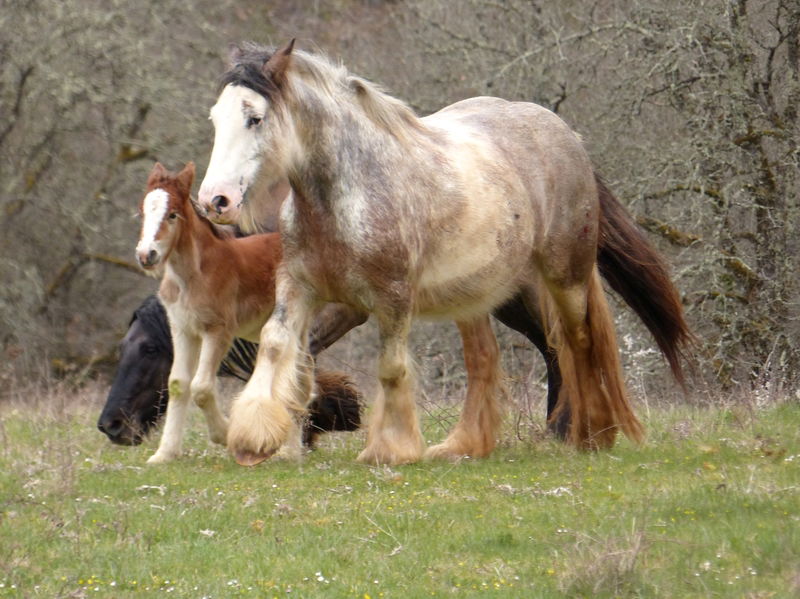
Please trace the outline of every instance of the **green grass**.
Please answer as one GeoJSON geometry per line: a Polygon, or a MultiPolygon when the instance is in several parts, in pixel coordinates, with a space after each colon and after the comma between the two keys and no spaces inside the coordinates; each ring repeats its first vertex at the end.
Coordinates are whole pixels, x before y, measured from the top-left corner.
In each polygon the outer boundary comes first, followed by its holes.
{"type": "MultiPolygon", "coordinates": [[[[137,448],[113,448],[93,427],[97,409],[70,402],[58,409],[5,404],[0,413],[0,597],[178,596],[183,597],[437,597],[790,597],[800,589],[800,405],[790,402],[764,409],[675,407],[649,411],[647,443],[640,449],[623,440],[610,452],[581,454],[545,437],[521,443],[512,433],[490,459],[457,464],[429,463],[393,468],[366,467],[353,462],[364,438],[345,434],[328,441],[301,464],[271,462],[252,469],[238,468],[223,450],[207,445],[201,421],[194,418],[183,459],[167,466],[145,467],[157,439],[137,448]]],[[[439,438],[445,433],[433,424],[426,435],[439,438]]]]}

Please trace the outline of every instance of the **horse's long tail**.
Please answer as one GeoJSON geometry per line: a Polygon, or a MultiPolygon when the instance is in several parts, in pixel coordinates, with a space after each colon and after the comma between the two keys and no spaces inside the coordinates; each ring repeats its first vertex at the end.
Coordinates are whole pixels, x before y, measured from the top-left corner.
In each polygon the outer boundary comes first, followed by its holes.
{"type": "Polygon", "coordinates": [[[687,357],[694,338],[685,319],[679,294],[672,282],[665,262],[647,240],[623,206],[614,196],[599,176],[595,175],[598,189],[600,212],[597,263],[602,276],[608,283],[638,315],[649,330],[669,364],[674,377],[684,387],[684,376],[681,361],[687,357]]]}

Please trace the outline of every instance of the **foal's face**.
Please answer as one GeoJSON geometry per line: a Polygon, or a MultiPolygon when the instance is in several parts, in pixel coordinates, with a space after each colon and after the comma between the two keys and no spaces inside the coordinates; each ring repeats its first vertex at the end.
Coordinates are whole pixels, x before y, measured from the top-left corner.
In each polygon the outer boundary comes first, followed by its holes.
{"type": "Polygon", "coordinates": [[[194,164],[190,163],[177,175],[168,172],[157,162],[151,171],[148,181],[147,191],[140,205],[142,224],[139,240],[136,249],[136,258],[141,267],[147,270],[152,270],[164,262],[176,244],[182,224],[186,222],[187,210],[193,210],[189,195],[194,175],[194,164]]]}
{"type": "Polygon", "coordinates": [[[139,241],[136,248],[136,257],[140,266],[146,270],[153,270],[167,258],[176,241],[182,215],[172,195],[164,189],[159,188],[149,191],[145,196],[141,205],[142,226],[139,241]]]}
{"type": "Polygon", "coordinates": [[[227,85],[209,114],[215,129],[214,144],[208,168],[199,192],[199,203],[211,219],[220,223],[237,223],[246,194],[262,170],[268,179],[272,173],[275,181],[264,181],[269,186],[281,177],[273,165],[263,168],[265,148],[269,147],[268,138],[274,138],[273,128],[275,124],[274,114],[270,114],[268,101],[262,96],[249,88],[238,85],[227,85]]]}

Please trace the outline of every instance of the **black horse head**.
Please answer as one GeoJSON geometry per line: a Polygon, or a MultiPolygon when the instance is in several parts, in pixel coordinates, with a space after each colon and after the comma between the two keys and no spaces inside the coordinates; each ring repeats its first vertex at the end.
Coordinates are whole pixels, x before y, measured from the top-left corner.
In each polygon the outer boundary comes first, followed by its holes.
{"type": "Polygon", "coordinates": [[[168,402],[167,389],[168,378],[173,358],[173,348],[166,313],[163,306],[155,296],[149,296],[134,313],[127,332],[120,345],[120,359],[118,368],[104,408],[98,421],[98,428],[114,443],[124,445],[138,445],[164,412],[168,402]]]}
{"type": "MultiPolygon", "coordinates": [[[[120,359],[118,368],[97,426],[113,443],[121,445],[138,445],[166,412],[168,401],[168,380],[173,358],[173,348],[166,311],[156,296],[149,296],[133,314],[127,332],[120,345],[120,359]]],[[[331,431],[348,431],[357,429],[360,424],[361,394],[353,383],[344,374],[316,372],[317,396],[310,402],[303,437],[304,443],[311,448],[320,433],[331,431]]],[[[237,338],[219,368],[218,375],[235,377],[246,382],[252,373],[257,353],[257,344],[237,338]]]]}

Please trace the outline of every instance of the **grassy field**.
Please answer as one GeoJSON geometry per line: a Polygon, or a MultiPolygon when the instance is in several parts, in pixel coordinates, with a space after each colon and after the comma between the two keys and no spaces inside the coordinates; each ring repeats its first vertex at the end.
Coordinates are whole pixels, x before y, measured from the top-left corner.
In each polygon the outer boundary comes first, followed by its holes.
{"type": "MultiPolygon", "coordinates": [[[[800,593],[800,406],[794,401],[757,409],[743,404],[714,409],[684,406],[648,410],[648,442],[641,448],[622,440],[611,452],[580,454],[542,435],[520,442],[511,429],[491,459],[454,464],[426,463],[389,469],[363,466],[353,461],[364,439],[358,435],[332,437],[300,464],[270,462],[250,470],[237,467],[222,449],[207,445],[201,421],[194,418],[184,459],[166,466],[144,467],[157,439],[139,448],[114,448],[93,428],[98,408],[98,396],[43,400],[27,405],[18,400],[0,405],[0,597],[178,596],[183,597],[430,597],[434,596],[562,597],[790,597],[800,593]]],[[[432,418],[425,434],[433,441],[446,433],[432,418]]]]}

